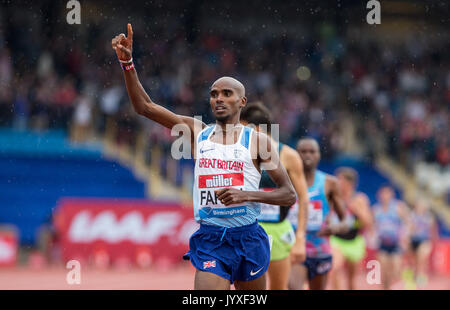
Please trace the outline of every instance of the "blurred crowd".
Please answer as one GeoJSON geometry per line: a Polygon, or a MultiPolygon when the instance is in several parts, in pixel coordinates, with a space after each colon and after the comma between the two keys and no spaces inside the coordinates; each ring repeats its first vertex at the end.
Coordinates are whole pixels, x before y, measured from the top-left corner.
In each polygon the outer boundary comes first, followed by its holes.
{"type": "MultiPolygon", "coordinates": [[[[434,45],[420,37],[393,45],[370,39],[364,40],[354,36],[348,31],[343,33],[328,23],[304,33],[287,32],[275,35],[245,28],[241,32],[229,31],[225,28],[208,31],[188,27],[191,19],[177,19],[160,21],[154,16],[154,22],[134,26],[134,59],[141,82],[154,101],[180,114],[202,116],[206,124],[213,121],[208,102],[208,88],[215,79],[223,75],[235,76],[245,84],[249,101],[261,100],[272,109],[274,123],[280,124],[280,140],[292,144],[301,136],[312,136],[320,141],[325,158],[332,158],[343,149],[342,124],[349,121],[348,114],[355,115],[358,137],[365,147],[369,160],[379,151],[377,144],[367,137],[381,136],[382,145],[391,157],[410,166],[419,161],[437,162],[444,167],[450,163],[449,111],[450,89],[449,44],[434,45]]],[[[110,118],[117,127],[117,141],[133,145],[139,132],[147,132],[152,142],[168,146],[173,139],[168,131],[137,116],[129,104],[120,67],[110,44],[112,37],[118,34],[119,22],[100,19],[77,31],[62,22],[50,30],[36,16],[19,11],[3,10],[0,22],[0,125],[22,129],[63,128],[70,131],[74,141],[86,140],[92,133],[103,134],[110,118]]]]}
{"type": "Polygon", "coordinates": [[[383,134],[384,142],[389,155],[406,164],[408,168],[412,168],[420,161],[437,163],[444,167],[450,165],[450,138],[448,134],[450,127],[450,65],[448,53],[443,52],[450,46],[448,42],[440,46],[431,44],[425,40],[406,41],[401,46],[395,47],[371,44],[355,46],[348,54],[349,66],[355,78],[350,81],[349,96],[351,104],[365,121],[361,134],[366,137],[373,135],[377,131],[383,134]]]}

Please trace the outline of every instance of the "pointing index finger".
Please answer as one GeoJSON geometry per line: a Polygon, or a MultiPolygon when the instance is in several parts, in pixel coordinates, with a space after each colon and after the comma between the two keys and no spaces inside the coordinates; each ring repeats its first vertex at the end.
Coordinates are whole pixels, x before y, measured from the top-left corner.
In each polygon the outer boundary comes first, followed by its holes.
{"type": "Polygon", "coordinates": [[[129,37],[132,41],[133,35],[132,25],[129,23],[128,24],[128,39],[129,37]]]}

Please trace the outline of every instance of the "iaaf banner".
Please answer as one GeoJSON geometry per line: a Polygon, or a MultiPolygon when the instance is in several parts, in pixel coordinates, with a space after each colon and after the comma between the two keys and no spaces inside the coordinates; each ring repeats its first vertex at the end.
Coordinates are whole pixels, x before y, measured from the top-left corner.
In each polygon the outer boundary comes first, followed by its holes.
{"type": "Polygon", "coordinates": [[[5,230],[1,229],[0,232],[0,266],[13,266],[16,264],[18,251],[18,237],[14,230],[5,230]]]}
{"type": "Polygon", "coordinates": [[[162,258],[173,262],[181,261],[183,254],[189,249],[189,237],[198,229],[198,225],[193,218],[193,208],[184,208],[179,204],[149,202],[145,200],[112,199],[108,200],[102,199],[62,199],[54,215],[55,225],[60,234],[63,260],[68,261],[74,259],[94,260],[99,256],[107,257],[107,261],[113,263],[118,260],[126,260],[132,263],[139,263],[157,260],[162,258]]]}
{"type": "Polygon", "coordinates": [[[431,256],[431,260],[433,269],[436,273],[450,275],[450,239],[443,239],[435,242],[431,256]]]}

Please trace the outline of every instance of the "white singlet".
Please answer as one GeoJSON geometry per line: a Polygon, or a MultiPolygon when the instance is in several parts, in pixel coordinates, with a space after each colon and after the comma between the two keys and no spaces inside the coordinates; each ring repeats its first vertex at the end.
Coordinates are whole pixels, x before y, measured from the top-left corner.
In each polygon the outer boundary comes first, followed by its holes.
{"type": "Polygon", "coordinates": [[[202,224],[226,227],[238,227],[254,223],[260,212],[260,203],[248,202],[226,206],[219,201],[214,191],[227,187],[235,188],[245,191],[258,191],[261,175],[253,163],[250,150],[251,141],[253,129],[249,127],[243,126],[242,127],[237,143],[228,145],[212,142],[210,138],[216,126],[216,125],[204,128],[198,135],[196,139],[197,144],[194,176],[193,197],[194,214],[196,221],[202,224]]]}

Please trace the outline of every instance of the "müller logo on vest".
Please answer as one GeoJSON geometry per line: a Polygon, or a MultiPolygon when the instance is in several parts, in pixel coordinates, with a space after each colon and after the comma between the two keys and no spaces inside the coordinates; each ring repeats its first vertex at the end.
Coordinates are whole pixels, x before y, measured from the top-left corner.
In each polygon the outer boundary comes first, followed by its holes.
{"type": "Polygon", "coordinates": [[[244,178],[243,173],[230,173],[226,174],[203,175],[199,175],[199,183],[198,188],[216,188],[221,187],[238,186],[242,186],[244,183],[244,178]]]}

